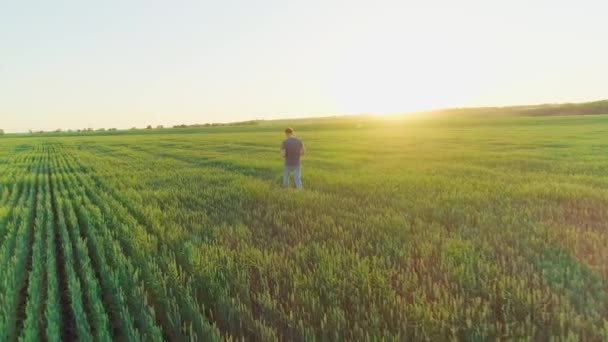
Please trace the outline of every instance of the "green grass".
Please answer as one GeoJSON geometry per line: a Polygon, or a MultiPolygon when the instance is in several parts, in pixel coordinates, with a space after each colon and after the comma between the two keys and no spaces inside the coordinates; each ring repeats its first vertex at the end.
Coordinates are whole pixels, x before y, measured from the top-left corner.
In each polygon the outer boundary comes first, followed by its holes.
{"type": "Polygon", "coordinates": [[[222,339],[273,340],[444,340],[545,339],[608,340],[608,116],[572,116],[566,117],[448,118],[379,118],[360,117],[261,122],[257,125],[174,129],[0,137],[0,262],[9,275],[0,281],[0,339],[81,338],[148,340],[222,339]],[[282,166],[279,151],[284,126],[293,126],[308,148],[303,163],[304,192],[280,188],[282,166]]]}

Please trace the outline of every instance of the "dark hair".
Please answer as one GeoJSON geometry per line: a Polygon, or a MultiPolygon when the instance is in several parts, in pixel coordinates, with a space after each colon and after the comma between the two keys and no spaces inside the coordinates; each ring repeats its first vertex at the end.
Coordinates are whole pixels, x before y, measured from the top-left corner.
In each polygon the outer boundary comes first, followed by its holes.
{"type": "Polygon", "coordinates": [[[288,134],[293,134],[294,130],[291,128],[289,127],[285,129],[285,133],[288,134]]]}

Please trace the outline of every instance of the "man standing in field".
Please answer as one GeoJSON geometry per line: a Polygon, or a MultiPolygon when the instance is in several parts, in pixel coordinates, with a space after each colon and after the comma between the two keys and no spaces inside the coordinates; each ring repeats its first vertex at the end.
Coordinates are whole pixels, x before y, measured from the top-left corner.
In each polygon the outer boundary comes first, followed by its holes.
{"type": "Polygon", "coordinates": [[[302,189],[301,172],[301,157],[304,153],[304,146],[301,140],[293,136],[294,132],[293,128],[285,128],[285,134],[287,139],[283,141],[281,149],[282,155],[285,161],[283,177],[283,185],[285,188],[289,187],[289,181],[290,175],[293,171],[294,176],[296,189],[302,189]]]}

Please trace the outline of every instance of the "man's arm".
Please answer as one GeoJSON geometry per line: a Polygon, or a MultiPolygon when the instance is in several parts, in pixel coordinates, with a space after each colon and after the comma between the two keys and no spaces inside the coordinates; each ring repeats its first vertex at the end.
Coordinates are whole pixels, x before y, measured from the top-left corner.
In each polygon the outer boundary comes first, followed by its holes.
{"type": "Polygon", "coordinates": [[[286,154],[285,143],[284,141],[281,146],[281,155],[282,159],[285,159],[286,158],[286,154]]]}
{"type": "Polygon", "coordinates": [[[300,155],[302,155],[300,156],[304,155],[305,151],[305,148],[303,143],[301,143],[300,155]]]}

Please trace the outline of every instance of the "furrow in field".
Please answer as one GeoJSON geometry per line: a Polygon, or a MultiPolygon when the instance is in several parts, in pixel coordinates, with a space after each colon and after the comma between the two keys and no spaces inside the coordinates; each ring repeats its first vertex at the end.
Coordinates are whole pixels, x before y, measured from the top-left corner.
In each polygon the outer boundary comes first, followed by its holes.
{"type": "MultiPolygon", "coordinates": [[[[12,256],[16,238],[16,232],[24,215],[27,215],[23,208],[27,203],[28,196],[31,192],[31,183],[29,178],[24,179],[20,182],[24,188],[20,193],[14,192],[13,197],[12,204],[8,215],[4,217],[1,228],[4,239],[0,239],[0,269],[5,270],[0,281],[0,335],[1,339],[6,340],[13,336],[12,319],[10,316],[12,307],[11,306],[17,295],[15,292],[15,270],[12,268],[17,258],[12,256]]],[[[24,172],[23,177],[27,176],[24,172]]]]}
{"type": "Polygon", "coordinates": [[[33,239],[32,238],[36,212],[36,202],[40,193],[38,188],[41,168],[41,163],[34,163],[32,166],[32,171],[27,199],[22,205],[20,214],[19,215],[20,219],[14,226],[8,238],[2,246],[3,252],[3,262],[0,269],[7,270],[0,282],[0,291],[3,295],[0,305],[3,311],[0,317],[4,318],[0,323],[0,332],[5,340],[15,340],[18,336],[19,327],[17,326],[21,317],[18,316],[20,308],[25,302],[26,291],[24,290],[27,286],[30,271],[28,265],[31,255],[33,239]]]}
{"type": "Polygon", "coordinates": [[[73,176],[73,171],[62,159],[62,167],[65,171],[66,182],[70,184],[68,191],[71,199],[75,204],[78,216],[79,225],[86,233],[89,248],[93,251],[95,267],[99,272],[107,303],[111,306],[114,312],[113,328],[115,335],[123,336],[129,339],[160,340],[160,328],[154,326],[150,318],[154,315],[150,312],[145,300],[147,296],[139,283],[138,272],[123,255],[120,247],[111,236],[107,226],[97,225],[103,221],[98,208],[92,205],[82,190],[81,185],[73,176]],[[129,311],[133,312],[136,319],[132,319],[129,311]],[[139,329],[135,329],[134,323],[137,323],[139,329]],[[112,265],[111,269],[108,265],[112,265]]]}
{"type": "MultiPolygon", "coordinates": [[[[48,174],[53,222],[53,233],[54,255],[56,262],[54,263],[57,273],[57,289],[53,291],[59,295],[59,308],[49,308],[54,316],[58,313],[62,324],[60,334],[62,340],[71,341],[75,340],[79,337],[76,324],[76,318],[72,309],[72,298],[70,298],[70,289],[66,267],[66,257],[64,253],[65,246],[62,245],[60,222],[60,212],[56,190],[57,186],[52,167],[50,168],[48,174]]],[[[49,158],[53,158],[53,151],[48,149],[49,158]]],[[[80,335],[86,335],[83,328],[80,335]]],[[[47,326],[48,330],[54,328],[47,326]]],[[[53,330],[51,334],[56,334],[53,330]]]]}
{"type": "MultiPolygon", "coordinates": [[[[43,184],[45,175],[46,165],[48,165],[48,161],[44,156],[41,146],[37,146],[36,150],[36,154],[42,155],[36,175],[36,193],[32,205],[28,232],[29,240],[27,243],[28,247],[28,252],[27,263],[25,271],[25,278],[22,282],[19,297],[18,305],[16,313],[16,336],[20,336],[22,330],[26,319],[26,305],[35,300],[41,304],[42,298],[34,298],[41,295],[39,290],[42,285],[40,282],[41,245],[43,244],[42,237],[42,227],[45,223],[46,218],[43,209],[43,205],[46,194],[44,192],[43,184]]],[[[31,315],[35,315],[39,314],[39,309],[35,308],[31,315]]]]}
{"type": "Polygon", "coordinates": [[[51,197],[50,168],[47,167],[44,185],[46,194],[45,207],[48,216],[45,229],[46,229],[46,267],[45,271],[47,280],[46,296],[47,296],[44,308],[44,338],[41,340],[53,341],[57,341],[61,340],[64,329],[64,320],[62,317],[62,311],[64,308],[61,304],[60,281],[58,277],[59,275],[57,263],[57,250],[55,238],[55,222],[56,220],[51,197]]]}
{"type": "Polygon", "coordinates": [[[76,326],[76,334],[80,340],[88,340],[92,339],[93,333],[97,332],[99,338],[108,338],[106,331],[108,327],[104,327],[104,317],[107,322],[104,311],[91,311],[90,309],[94,307],[98,308],[94,294],[88,293],[87,283],[83,281],[83,277],[78,266],[82,256],[78,255],[78,251],[74,247],[70,232],[77,228],[70,225],[68,208],[69,204],[69,199],[64,197],[59,185],[61,179],[61,175],[57,169],[57,165],[55,161],[56,153],[54,147],[52,151],[53,159],[52,166],[56,187],[54,191],[57,196],[60,235],[69,289],[71,306],[74,314],[76,326]],[[92,314],[101,314],[93,318],[92,314]]]}
{"type": "Polygon", "coordinates": [[[48,170],[48,163],[45,163],[42,173],[43,176],[41,181],[40,190],[42,194],[38,202],[38,214],[36,219],[35,234],[35,238],[32,256],[33,267],[27,292],[27,302],[23,312],[20,316],[25,315],[25,319],[18,330],[22,328],[20,337],[20,341],[39,341],[44,340],[43,336],[44,326],[44,312],[43,310],[46,299],[47,289],[47,275],[45,271],[47,263],[47,254],[46,250],[47,238],[47,230],[49,217],[48,196],[48,182],[46,178],[48,170]]]}
{"type": "Polygon", "coordinates": [[[66,199],[65,203],[64,212],[66,219],[68,235],[65,239],[70,239],[65,243],[70,243],[75,256],[74,265],[76,274],[78,275],[84,296],[83,301],[85,309],[90,321],[92,335],[97,339],[103,341],[109,340],[110,336],[108,324],[108,319],[105,307],[102,303],[98,280],[93,272],[87,246],[81,235],[80,228],[78,224],[71,200],[66,193],[62,193],[62,197],[66,199]]]}
{"type": "Polygon", "coordinates": [[[155,245],[159,242],[148,234],[143,226],[124,207],[121,203],[91,178],[83,176],[81,173],[77,173],[78,182],[84,186],[85,197],[90,199],[107,215],[110,226],[121,227],[122,232],[112,231],[125,250],[125,253],[133,258],[136,264],[143,268],[143,276],[146,283],[154,287],[150,288],[154,296],[149,299],[162,317],[162,325],[169,336],[178,339],[195,334],[215,339],[216,333],[201,315],[201,309],[192,296],[188,287],[180,284],[188,281],[179,281],[183,276],[175,263],[171,261],[175,257],[170,253],[161,250],[161,256],[158,260],[167,260],[157,265],[148,259],[146,255],[158,253],[155,245]],[[123,230],[128,226],[130,230],[123,230]]]}
{"type": "Polygon", "coordinates": [[[112,268],[106,263],[105,256],[99,249],[104,247],[98,242],[97,236],[93,232],[87,231],[87,227],[80,221],[78,213],[82,212],[81,202],[70,195],[79,185],[71,180],[70,171],[58,156],[55,170],[58,176],[59,189],[66,201],[67,216],[70,222],[72,243],[76,241],[75,247],[79,254],[79,262],[83,284],[85,284],[85,289],[88,312],[92,318],[92,324],[97,339],[104,340],[103,336],[111,335],[120,339],[137,340],[142,339],[132,325],[132,319],[126,310],[124,300],[125,296],[120,288],[115,285],[111,276],[115,273],[114,269],[121,268],[122,264],[115,264],[112,268]],[[112,326],[112,333],[108,330],[110,322],[112,326]],[[106,306],[109,310],[106,317],[106,306]],[[105,304],[101,297],[105,298],[105,304]]]}
{"type": "MultiPolygon", "coordinates": [[[[110,246],[107,250],[112,252],[107,254],[110,259],[113,259],[112,264],[113,268],[122,270],[122,266],[127,263],[127,259],[123,256],[122,251],[116,249],[116,245],[113,239],[107,244],[102,246],[110,246]]],[[[62,163],[68,172],[64,173],[68,176],[71,184],[69,190],[72,194],[72,198],[78,198],[83,202],[83,198],[78,196],[73,193],[80,192],[82,196],[84,194],[84,200],[89,202],[88,198],[81,189],[81,184],[73,178],[73,171],[68,163],[62,163]]],[[[130,271],[122,272],[118,277],[123,281],[121,286],[127,289],[135,289],[138,277],[135,273],[135,267],[129,267],[130,271]],[[124,286],[126,281],[131,281],[129,286],[124,286]]],[[[106,227],[101,227],[100,231],[95,232],[102,234],[107,237],[109,233],[106,227]]],[[[84,227],[91,228],[87,217],[89,213],[85,212],[83,221],[87,222],[84,227]]],[[[139,320],[146,316],[146,312],[139,310],[137,316],[139,320]]],[[[142,298],[141,294],[137,296],[130,297],[131,293],[129,291],[129,295],[125,298],[142,298]]],[[[140,330],[148,331],[145,326],[139,326],[140,330]]],[[[97,252],[105,255],[104,250],[102,249],[97,252]]],[[[154,332],[154,327],[149,329],[154,332]]],[[[140,299],[139,303],[145,303],[143,302],[140,299]]],[[[91,234],[91,238],[96,238],[91,234]]],[[[93,234],[91,230],[88,231],[93,234]]],[[[83,213],[81,210],[81,216],[83,213]]]]}

